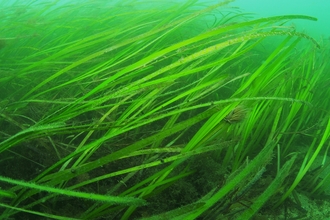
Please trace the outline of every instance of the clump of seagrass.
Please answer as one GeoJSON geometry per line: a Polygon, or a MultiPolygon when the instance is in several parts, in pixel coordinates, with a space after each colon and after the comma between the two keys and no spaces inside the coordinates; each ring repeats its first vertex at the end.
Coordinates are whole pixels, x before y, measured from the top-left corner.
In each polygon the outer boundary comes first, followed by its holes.
{"type": "Polygon", "coordinates": [[[236,123],[242,122],[246,117],[248,112],[248,108],[247,108],[243,105],[237,105],[224,119],[224,121],[231,124],[236,123]]]}

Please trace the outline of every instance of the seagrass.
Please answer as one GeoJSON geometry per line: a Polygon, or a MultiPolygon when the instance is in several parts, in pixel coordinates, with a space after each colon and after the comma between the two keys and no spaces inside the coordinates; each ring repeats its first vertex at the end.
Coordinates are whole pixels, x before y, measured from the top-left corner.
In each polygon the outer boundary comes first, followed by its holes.
{"type": "MultiPolygon", "coordinates": [[[[0,16],[2,20],[0,42],[0,59],[1,89],[0,115],[2,130],[0,144],[0,153],[6,156],[2,163],[15,163],[19,158],[12,159],[11,152],[23,157],[26,151],[35,153],[31,160],[35,162],[37,172],[25,179],[20,179],[18,175],[1,176],[0,181],[12,184],[0,193],[8,202],[0,204],[4,210],[0,218],[15,218],[24,212],[49,218],[68,219],[95,219],[109,216],[124,219],[138,218],[144,212],[153,219],[170,214],[173,219],[184,219],[207,218],[214,207],[226,210],[221,205],[230,203],[225,199],[236,194],[242,186],[247,191],[253,190],[249,175],[264,178],[259,169],[270,163],[274,146],[279,146],[280,152],[276,168],[282,174],[276,177],[251,206],[260,209],[282,184],[288,173],[288,167],[298,168],[286,157],[295,152],[295,145],[299,131],[312,127],[316,120],[325,130],[311,130],[310,136],[314,138],[297,173],[289,173],[296,179],[277,202],[279,206],[301,182],[318,155],[320,155],[329,136],[328,112],[320,109],[327,109],[329,102],[320,100],[322,96],[329,93],[323,77],[329,66],[318,57],[316,51],[323,46],[304,33],[300,33],[284,24],[294,19],[317,20],[313,17],[302,15],[288,15],[248,20],[245,13],[226,8],[232,1],[225,1],[209,5],[192,0],[179,3],[132,1],[104,4],[100,7],[100,2],[83,1],[79,4],[66,4],[57,6],[56,1],[47,3],[27,2],[23,7],[17,2],[8,6],[5,1],[0,1],[4,7],[0,16]],[[212,189],[186,202],[181,210],[175,208],[153,211],[153,198],[157,198],[164,207],[168,202],[163,198],[171,187],[179,189],[181,182],[196,176],[210,158],[214,159],[219,170],[225,170],[231,175],[220,188],[218,181],[212,181],[212,189]],[[56,202],[59,194],[74,196],[73,203],[91,197],[93,201],[84,201],[84,209],[79,209],[75,215],[59,210],[51,210],[52,202],[56,202]],[[263,54],[260,50],[273,36],[280,39],[274,50],[263,54]],[[195,160],[206,160],[196,169],[195,160]],[[323,85],[324,91],[316,91],[317,87],[323,85]],[[303,53],[296,53],[301,47],[305,49],[303,53]]],[[[328,182],[329,177],[315,186],[314,192],[328,182]]],[[[241,217],[255,214],[246,210],[241,217]]],[[[210,170],[210,175],[218,170],[210,170]]]]}

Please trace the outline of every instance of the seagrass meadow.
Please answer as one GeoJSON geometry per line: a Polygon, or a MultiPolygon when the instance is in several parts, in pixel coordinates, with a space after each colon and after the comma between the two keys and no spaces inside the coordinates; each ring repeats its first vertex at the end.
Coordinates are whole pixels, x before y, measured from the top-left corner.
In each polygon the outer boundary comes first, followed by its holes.
{"type": "Polygon", "coordinates": [[[190,0],[177,2],[136,0],[106,1],[14,1],[0,0],[0,219],[144,219],[148,220],[159,219],[185,220],[196,219],[301,219],[325,219],[329,213],[322,209],[323,216],[317,216],[317,210],[310,212],[302,201],[302,197],[316,200],[320,208],[329,201],[330,181],[329,141],[330,131],[329,107],[330,87],[330,51],[327,41],[313,39],[306,33],[299,32],[290,24],[296,20],[317,22],[317,18],[306,15],[287,15],[253,19],[250,15],[230,6],[232,1],[223,1],[213,4],[190,0]]]}

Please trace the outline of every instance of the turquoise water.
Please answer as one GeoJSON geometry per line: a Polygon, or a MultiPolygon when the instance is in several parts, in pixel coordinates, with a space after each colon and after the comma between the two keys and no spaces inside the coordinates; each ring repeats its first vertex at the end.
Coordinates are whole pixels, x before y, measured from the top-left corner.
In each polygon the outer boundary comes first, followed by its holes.
{"type": "MultiPolygon", "coordinates": [[[[307,21],[300,21],[294,20],[291,24],[296,27],[298,31],[302,31],[303,32],[310,35],[318,40],[329,40],[330,36],[330,30],[329,26],[330,16],[329,14],[330,10],[330,1],[326,0],[267,0],[236,0],[231,3],[231,6],[239,7],[243,12],[253,13],[253,17],[264,17],[280,15],[297,14],[307,15],[312,16],[317,18],[319,20],[317,22],[307,21]]],[[[27,1],[21,0],[0,0],[0,5],[24,4],[27,1]]],[[[85,0],[80,1],[72,0],[60,0],[56,1],[58,6],[64,3],[78,3],[85,2],[85,0]]],[[[36,4],[47,2],[48,1],[38,0],[33,2],[36,4]]],[[[219,2],[214,0],[207,0],[204,2],[210,3],[214,3],[219,2]]],[[[117,0],[112,0],[107,2],[115,2],[117,0]]],[[[179,0],[182,2],[185,0],[179,0]]]]}
{"type": "Polygon", "coordinates": [[[299,31],[303,31],[317,39],[325,39],[329,40],[330,34],[330,13],[330,0],[265,0],[237,0],[231,5],[240,7],[244,12],[250,12],[255,13],[255,17],[265,17],[278,15],[293,14],[300,14],[312,16],[317,18],[319,20],[317,22],[307,21],[296,21],[292,22],[292,25],[295,25],[299,31]]]}

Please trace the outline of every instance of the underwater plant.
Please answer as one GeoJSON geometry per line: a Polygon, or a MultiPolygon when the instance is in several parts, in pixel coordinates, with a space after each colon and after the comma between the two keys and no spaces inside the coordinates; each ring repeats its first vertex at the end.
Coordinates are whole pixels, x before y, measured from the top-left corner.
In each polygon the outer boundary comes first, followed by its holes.
{"type": "MultiPolygon", "coordinates": [[[[326,158],[330,127],[328,107],[330,102],[321,98],[329,94],[329,89],[317,90],[324,82],[329,65],[321,54],[328,53],[314,39],[285,25],[289,20],[300,19],[315,21],[316,18],[304,15],[287,15],[253,19],[247,14],[229,6],[229,0],[210,5],[193,0],[178,2],[127,1],[114,2],[96,1],[82,1],[77,4],[33,1],[8,5],[1,1],[1,39],[12,39],[0,52],[0,88],[1,92],[0,111],[1,134],[0,138],[1,168],[0,173],[1,219],[197,219],[248,219],[266,210],[281,209],[296,190],[310,182],[311,178],[305,178],[320,155],[326,158]],[[303,141],[310,147],[305,151],[299,153],[296,147],[303,141]],[[275,49],[265,50],[266,46],[276,38],[275,49]]],[[[330,177],[319,177],[313,188],[304,189],[310,193],[322,194],[330,177]]]]}

